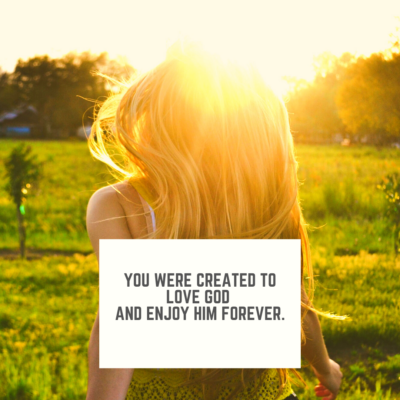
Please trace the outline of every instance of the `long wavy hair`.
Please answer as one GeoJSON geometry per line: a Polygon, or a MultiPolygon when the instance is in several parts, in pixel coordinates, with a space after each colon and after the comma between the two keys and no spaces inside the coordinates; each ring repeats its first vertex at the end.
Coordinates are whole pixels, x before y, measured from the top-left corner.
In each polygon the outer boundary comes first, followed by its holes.
{"type": "MultiPolygon", "coordinates": [[[[313,279],[306,225],[300,208],[298,192],[297,165],[286,107],[281,98],[266,84],[257,70],[250,66],[241,66],[206,51],[198,44],[177,42],[169,49],[165,61],[146,73],[137,75],[131,82],[122,82],[106,77],[119,91],[95,108],[95,119],[89,141],[90,150],[95,157],[117,171],[121,180],[129,180],[155,211],[157,227],[147,238],[191,239],[247,238],[252,239],[301,239],[302,247],[301,277],[303,286],[307,274],[308,304],[302,302],[302,322],[308,310],[323,314],[312,307],[313,279]]],[[[204,391],[211,392],[229,377],[237,376],[239,383],[231,394],[231,398],[249,383],[261,377],[265,369],[239,369],[235,370],[210,369],[201,371],[201,377],[187,380],[185,384],[202,383],[204,391]]],[[[289,378],[288,369],[278,369],[281,393],[289,378]]],[[[302,342],[305,337],[302,327],[302,342]]]]}

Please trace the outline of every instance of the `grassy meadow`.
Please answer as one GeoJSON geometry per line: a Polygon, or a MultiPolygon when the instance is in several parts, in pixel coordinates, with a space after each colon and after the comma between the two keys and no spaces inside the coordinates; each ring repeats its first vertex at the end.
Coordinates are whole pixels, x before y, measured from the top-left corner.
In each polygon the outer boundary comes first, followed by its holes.
{"type": "MultiPolygon", "coordinates": [[[[87,345],[98,304],[98,268],[86,234],[85,217],[87,202],[94,191],[112,182],[112,178],[105,167],[92,159],[84,142],[35,142],[30,143],[44,165],[44,176],[39,191],[26,204],[27,234],[28,260],[12,258],[18,247],[18,233],[14,207],[3,188],[0,191],[0,399],[45,400],[84,399],[87,381],[87,345]]],[[[375,188],[384,175],[400,169],[400,152],[396,149],[377,149],[369,147],[310,146],[297,146],[302,207],[309,225],[314,269],[316,277],[315,305],[323,310],[351,317],[344,321],[321,320],[330,356],[341,364],[344,374],[343,387],[338,399],[400,399],[400,257],[394,258],[391,226],[384,213],[385,201],[383,194],[375,188]]],[[[309,389],[294,387],[300,399],[314,399],[313,387],[316,382],[306,367],[301,372],[309,385],[309,389]]],[[[16,142],[5,140],[0,142],[0,159],[7,155],[16,142]]],[[[0,176],[5,172],[0,163],[0,176]]]]}

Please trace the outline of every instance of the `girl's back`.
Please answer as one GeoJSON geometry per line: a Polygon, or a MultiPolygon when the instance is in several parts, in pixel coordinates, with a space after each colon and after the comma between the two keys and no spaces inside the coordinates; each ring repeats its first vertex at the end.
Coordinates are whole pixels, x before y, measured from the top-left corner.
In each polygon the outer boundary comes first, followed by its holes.
{"type": "MultiPolygon", "coordinates": [[[[137,400],[147,399],[151,400],[190,399],[203,399],[203,389],[201,384],[189,385],[183,385],[188,377],[189,370],[181,369],[158,369],[135,369],[126,396],[126,400],[137,400]]],[[[100,190],[103,194],[108,192],[107,205],[109,209],[112,202],[118,203],[122,210],[118,217],[124,216],[119,223],[125,222],[133,238],[143,238],[155,231],[156,227],[156,220],[154,210],[128,181],[106,187],[100,190]]],[[[270,369],[265,371],[258,381],[248,386],[248,390],[240,394],[242,400],[250,400],[254,398],[258,400],[279,400],[287,398],[291,392],[291,386],[289,382],[277,398],[280,390],[280,382],[277,369],[270,369]],[[251,392],[257,384],[261,384],[255,394],[251,392]]],[[[225,400],[238,382],[236,377],[222,385],[217,400],[225,400]]],[[[202,369],[192,369],[189,374],[193,378],[199,378],[202,373],[202,369]]],[[[177,349],[177,351],[190,351],[190,349],[177,349]]]]}
{"type": "MultiPolygon", "coordinates": [[[[178,44],[172,47],[167,59],[151,71],[138,76],[128,85],[120,84],[120,92],[111,97],[98,109],[89,140],[89,145],[93,155],[110,166],[125,182],[117,185],[118,195],[109,187],[95,195],[88,208],[89,233],[95,252],[100,238],[199,239],[302,239],[302,291],[303,321],[313,308],[304,288],[303,272],[307,270],[310,296],[313,282],[308,239],[298,199],[297,165],[286,107],[281,99],[266,85],[258,71],[251,67],[242,67],[205,52],[196,45],[182,46],[178,44]],[[100,224],[95,228],[90,223],[103,220],[108,221],[101,232],[100,224]],[[123,220],[122,225],[114,226],[112,222],[117,216],[123,220]]],[[[124,399],[127,393],[130,398],[199,398],[200,388],[204,388],[208,398],[215,400],[217,395],[207,393],[218,386],[215,382],[225,382],[221,399],[227,396],[232,400],[244,384],[250,390],[258,381],[257,394],[245,392],[244,398],[258,398],[271,400],[279,394],[279,387],[284,388],[280,399],[290,392],[287,369],[238,369],[234,370],[192,370],[189,378],[183,370],[126,370],[101,373],[108,381],[109,395],[102,392],[102,399],[124,399]],[[184,386],[178,386],[186,379],[190,379],[184,386]],[[228,385],[227,377],[235,381],[228,385]],[[116,385],[117,375],[120,383],[116,385]]],[[[309,348],[315,347],[324,373],[332,368],[323,342],[317,317],[311,312],[310,320],[316,335],[309,348]]],[[[92,370],[96,368],[97,325],[98,317],[93,330],[92,370]]],[[[89,375],[89,387],[95,388],[101,372],[97,371],[89,375]]],[[[244,346],[251,337],[250,333],[238,346],[244,346]]],[[[336,375],[332,387],[338,388],[336,375]]],[[[306,339],[301,326],[302,339],[306,339]]]]}

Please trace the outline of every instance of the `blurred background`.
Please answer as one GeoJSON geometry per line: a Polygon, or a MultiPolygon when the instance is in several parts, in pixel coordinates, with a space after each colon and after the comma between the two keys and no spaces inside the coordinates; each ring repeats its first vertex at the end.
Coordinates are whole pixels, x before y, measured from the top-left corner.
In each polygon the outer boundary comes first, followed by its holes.
{"type": "MultiPolygon", "coordinates": [[[[285,1],[272,3],[259,1],[118,1],[113,2],[75,1],[64,3],[41,0],[35,1],[2,2],[0,77],[0,399],[84,399],[87,382],[87,346],[98,303],[98,268],[86,233],[85,216],[88,199],[98,189],[113,182],[109,170],[91,157],[86,142],[93,118],[94,101],[103,99],[117,89],[95,74],[95,70],[119,79],[129,79],[134,73],[148,70],[163,60],[166,50],[176,39],[188,36],[231,58],[255,64],[268,82],[282,95],[288,109],[299,164],[300,196],[305,217],[309,224],[313,264],[316,277],[315,303],[320,309],[351,317],[344,321],[321,320],[330,356],[343,366],[344,378],[340,399],[400,399],[400,163],[400,3],[396,1],[285,1]]],[[[300,399],[312,399],[315,380],[306,365],[301,371],[311,388],[294,387],[300,399]]]]}

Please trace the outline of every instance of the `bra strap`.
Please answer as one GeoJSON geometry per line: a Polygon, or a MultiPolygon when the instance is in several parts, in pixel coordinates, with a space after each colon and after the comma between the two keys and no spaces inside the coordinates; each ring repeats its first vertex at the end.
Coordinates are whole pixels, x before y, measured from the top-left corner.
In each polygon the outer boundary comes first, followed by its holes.
{"type": "Polygon", "coordinates": [[[152,211],[150,208],[149,204],[145,201],[141,195],[139,194],[140,199],[144,210],[144,214],[146,222],[147,228],[148,233],[150,234],[155,231],[154,230],[153,220],[152,211]]]}

